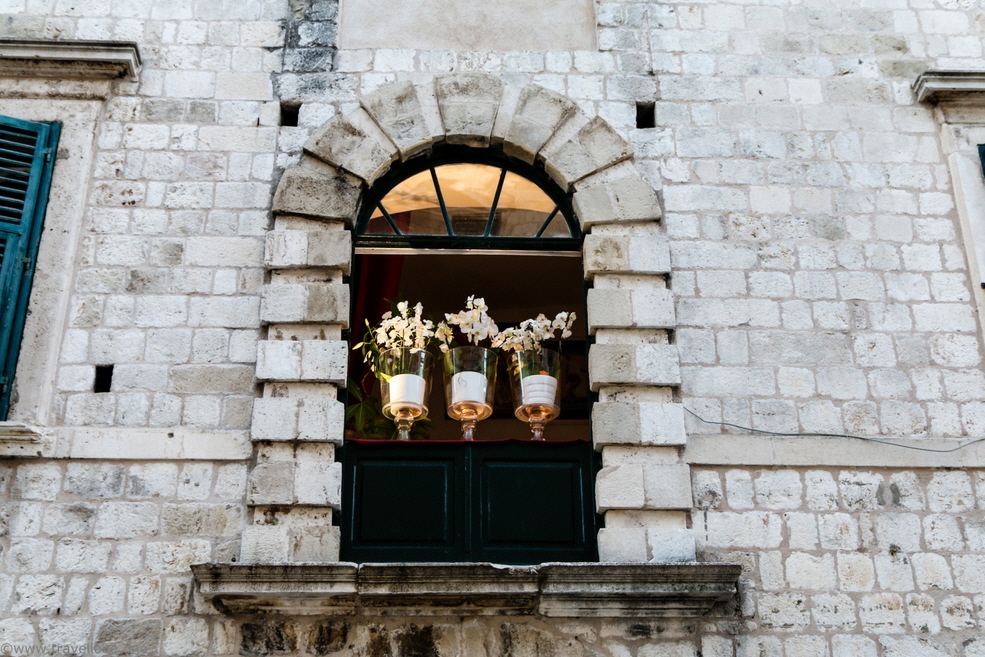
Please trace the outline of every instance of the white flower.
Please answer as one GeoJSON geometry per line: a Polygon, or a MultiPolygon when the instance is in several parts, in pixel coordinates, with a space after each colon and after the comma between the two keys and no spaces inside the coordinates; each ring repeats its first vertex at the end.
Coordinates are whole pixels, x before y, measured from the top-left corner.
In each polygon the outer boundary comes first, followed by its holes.
{"type": "Polygon", "coordinates": [[[450,326],[456,326],[465,336],[469,343],[477,345],[483,340],[498,333],[499,329],[495,323],[488,315],[488,309],[483,298],[477,298],[470,296],[467,300],[465,310],[455,314],[446,314],[445,318],[449,328],[447,335],[447,340],[440,338],[445,345],[451,340],[451,331],[450,326]]]}
{"type": "Polygon", "coordinates": [[[509,328],[493,336],[492,346],[510,351],[541,350],[543,340],[555,339],[555,332],[561,331],[561,339],[571,337],[570,329],[576,318],[575,313],[560,312],[553,320],[549,320],[545,315],[540,314],[535,318],[525,320],[515,327],[509,328]]]}

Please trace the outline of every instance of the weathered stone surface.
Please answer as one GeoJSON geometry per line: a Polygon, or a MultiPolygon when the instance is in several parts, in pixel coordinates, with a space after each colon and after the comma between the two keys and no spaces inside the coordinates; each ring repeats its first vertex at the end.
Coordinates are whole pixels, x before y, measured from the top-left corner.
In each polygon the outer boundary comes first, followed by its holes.
{"type": "Polygon", "coordinates": [[[576,105],[562,95],[535,85],[527,85],[521,92],[511,121],[505,135],[504,152],[532,164],[537,154],[559,127],[578,110],[576,105]]]}
{"type": "Polygon", "coordinates": [[[585,237],[584,254],[584,264],[585,272],[588,276],[599,273],[619,273],[656,274],[667,273],[671,271],[670,253],[666,239],[656,235],[633,236],[625,235],[591,234],[585,237]]]}
{"type": "Polygon", "coordinates": [[[679,404],[644,402],[637,403],[621,402],[597,402],[592,409],[593,437],[595,445],[618,444],[667,445],[684,445],[686,441],[683,406],[679,404]]]}
{"type": "Polygon", "coordinates": [[[676,345],[645,344],[641,345],[597,344],[592,347],[589,356],[589,367],[592,389],[596,390],[607,385],[678,385],[682,381],[677,349],[676,345]]]}
{"type": "Polygon", "coordinates": [[[349,319],[349,286],[336,284],[316,283],[272,283],[264,286],[260,313],[262,321],[273,323],[279,322],[286,323],[335,323],[347,327],[349,319]]]}
{"type": "Polygon", "coordinates": [[[496,76],[477,73],[460,73],[452,75],[439,76],[435,81],[435,89],[447,142],[455,144],[463,144],[480,147],[489,145],[494,123],[503,92],[503,82],[496,76]]]}
{"type": "Polygon", "coordinates": [[[673,296],[669,289],[639,289],[593,288],[588,291],[587,304],[589,330],[593,333],[600,328],[675,328],[676,324],[673,296]]]}
{"type": "Polygon", "coordinates": [[[401,82],[383,87],[362,98],[362,105],[398,148],[402,159],[406,159],[429,147],[438,136],[431,128],[425,115],[425,111],[418,95],[419,91],[411,82],[401,82]]]}
{"type": "Polygon", "coordinates": [[[398,156],[398,149],[385,136],[366,111],[360,108],[350,113],[334,117],[313,134],[305,144],[305,151],[332,166],[337,167],[354,175],[370,185],[398,156]]]}
{"type": "Polygon", "coordinates": [[[551,147],[544,154],[546,168],[550,176],[564,189],[570,189],[576,182],[589,175],[632,156],[632,147],[606,122],[597,116],[578,131],[571,139],[551,147]]]}
{"type": "Polygon", "coordinates": [[[162,622],[157,619],[138,620],[132,619],[107,619],[99,622],[96,627],[93,648],[96,654],[103,655],[134,656],[159,653],[162,635],[162,622]]]}
{"type": "Polygon", "coordinates": [[[614,180],[595,184],[590,181],[586,186],[579,185],[572,199],[575,212],[584,230],[595,225],[628,222],[656,221],[662,216],[656,192],[651,185],[637,175],[625,175],[614,180]]]}
{"type": "Polygon", "coordinates": [[[351,247],[351,232],[344,230],[276,230],[266,233],[265,264],[268,268],[275,269],[310,267],[324,267],[338,269],[345,273],[349,272],[352,254],[351,247]]]}
{"type": "Polygon", "coordinates": [[[281,178],[274,196],[272,209],[276,212],[286,214],[295,214],[328,221],[339,221],[348,224],[353,222],[360,191],[359,186],[355,179],[341,172],[333,173],[297,166],[286,170],[281,178]]]}

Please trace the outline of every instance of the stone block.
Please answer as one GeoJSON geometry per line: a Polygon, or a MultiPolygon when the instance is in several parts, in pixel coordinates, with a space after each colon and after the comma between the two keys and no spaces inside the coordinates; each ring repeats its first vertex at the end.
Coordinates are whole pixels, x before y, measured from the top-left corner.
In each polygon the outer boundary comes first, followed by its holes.
{"type": "Polygon", "coordinates": [[[566,141],[549,148],[545,155],[547,173],[566,191],[576,182],[598,171],[632,156],[632,147],[602,118],[596,117],[580,129],[576,134],[566,141]]]}
{"type": "Polygon", "coordinates": [[[295,529],[290,536],[290,558],[293,562],[308,563],[331,563],[338,562],[339,558],[341,538],[341,532],[339,527],[327,525],[315,525],[295,529]]]}
{"type": "Polygon", "coordinates": [[[321,381],[344,385],[346,379],[349,349],[348,343],[340,340],[309,340],[299,342],[302,346],[300,379],[306,381],[321,381]]]}
{"type": "Polygon", "coordinates": [[[655,235],[632,235],[591,234],[585,237],[584,248],[584,269],[587,276],[604,273],[653,274],[664,274],[670,272],[671,265],[670,252],[666,238],[655,235]]]}
{"type": "Polygon", "coordinates": [[[258,342],[256,377],[262,380],[299,380],[301,376],[302,343],[297,341],[280,341],[269,340],[258,342]]]}
{"type": "Polygon", "coordinates": [[[597,344],[592,346],[589,356],[589,368],[592,391],[608,385],[626,385],[635,386],[644,385],[675,386],[681,384],[681,377],[677,346],[658,344],[626,345],[621,344],[597,344]]]}
{"type": "Polygon", "coordinates": [[[286,461],[259,463],[253,467],[248,482],[247,503],[253,505],[289,505],[295,502],[293,487],[295,472],[295,463],[286,461]]]}
{"type": "Polygon", "coordinates": [[[502,99],[504,85],[501,79],[493,75],[477,73],[459,73],[435,78],[435,90],[446,138],[449,143],[483,147],[489,145],[496,116],[502,99]]]}
{"type": "Polygon", "coordinates": [[[601,528],[598,533],[599,560],[603,562],[634,563],[644,563],[648,562],[647,543],[647,532],[642,528],[601,528]]]}
{"type": "Polygon", "coordinates": [[[296,439],[297,433],[299,400],[290,398],[270,398],[257,398],[253,405],[251,428],[251,439],[256,440],[270,441],[291,440],[296,439]]]}
{"type": "Polygon", "coordinates": [[[689,466],[685,464],[658,464],[643,466],[643,472],[646,508],[655,509],[691,509],[693,505],[689,466]]]}
{"type": "Polygon", "coordinates": [[[564,96],[536,85],[528,85],[521,92],[515,109],[505,135],[504,152],[532,164],[537,154],[550,138],[577,110],[575,103],[564,96]]]}
{"type": "Polygon", "coordinates": [[[676,323],[673,295],[669,289],[648,289],[592,288],[588,291],[587,304],[589,331],[594,334],[597,328],[676,328],[676,323]]]}
{"type": "Polygon", "coordinates": [[[321,220],[338,221],[351,225],[360,194],[360,187],[355,178],[341,172],[321,171],[299,166],[295,166],[286,170],[279,183],[274,196],[272,208],[274,212],[285,214],[298,214],[321,220]]]}
{"type": "Polygon", "coordinates": [[[159,509],[158,505],[152,502],[106,502],[99,506],[95,522],[94,533],[95,538],[131,538],[141,535],[155,535],[158,531],[158,523],[159,509]]]}
{"type": "Polygon", "coordinates": [[[689,529],[651,528],[646,530],[646,536],[650,563],[679,563],[696,561],[696,544],[693,531],[689,529]]]}
{"type": "Polygon", "coordinates": [[[350,113],[335,116],[314,133],[305,144],[305,151],[322,161],[351,173],[370,184],[389,167],[399,154],[397,148],[386,136],[374,122],[371,116],[361,107],[350,113]]]}
{"type": "MultiPolygon", "coordinates": [[[[410,81],[406,81],[384,86],[362,98],[362,105],[401,152],[401,159],[406,159],[427,148],[439,137],[437,131],[430,126],[419,96],[419,90],[410,81]]],[[[440,124],[440,117],[436,117],[435,123],[440,124]]]]}
{"type": "Polygon", "coordinates": [[[124,655],[159,654],[159,646],[162,636],[162,621],[158,619],[137,620],[133,619],[106,619],[98,622],[92,647],[95,654],[104,655],[124,655]]]}
{"type": "Polygon", "coordinates": [[[241,541],[240,562],[264,564],[277,563],[285,563],[289,561],[291,553],[287,527],[273,525],[250,525],[243,528],[241,541]]]}
{"type": "Polygon", "coordinates": [[[265,265],[272,269],[303,267],[325,267],[338,269],[345,273],[349,273],[351,261],[351,232],[344,230],[276,230],[268,233],[266,238],[265,265]]]}
{"type": "Polygon", "coordinates": [[[303,398],[299,400],[297,424],[298,428],[297,439],[307,441],[319,441],[329,442],[339,445],[343,442],[345,427],[345,405],[338,400],[330,399],[303,398]]]}
{"type": "Polygon", "coordinates": [[[273,323],[335,323],[347,328],[349,317],[349,286],[340,284],[320,283],[273,283],[264,286],[262,295],[260,315],[262,321],[273,323]]]}
{"type": "Polygon", "coordinates": [[[683,406],[678,404],[647,402],[598,402],[593,405],[592,416],[593,434],[596,445],[617,444],[665,445],[682,446],[686,444],[683,406]]]}
{"type": "Polygon", "coordinates": [[[295,503],[316,506],[327,506],[338,509],[341,501],[341,486],[342,468],[340,463],[322,460],[317,460],[299,453],[298,459],[295,470],[295,503]]]}
{"type": "Polygon", "coordinates": [[[596,503],[598,512],[604,512],[611,509],[643,509],[646,504],[643,466],[639,464],[626,464],[624,465],[603,467],[599,472],[596,479],[596,503]]]}
{"type": "Polygon", "coordinates": [[[253,391],[254,380],[252,367],[245,365],[205,364],[174,366],[171,370],[169,392],[194,394],[221,393],[227,394],[236,393],[249,393],[253,391]]]}
{"type": "Polygon", "coordinates": [[[594,225],[629,222],[656,221],[662,216],[656,192],[651,185],[637,175],[625,175],[614,180],[578,188],[573,197],[574,210],[584,230],[594,225]]]}

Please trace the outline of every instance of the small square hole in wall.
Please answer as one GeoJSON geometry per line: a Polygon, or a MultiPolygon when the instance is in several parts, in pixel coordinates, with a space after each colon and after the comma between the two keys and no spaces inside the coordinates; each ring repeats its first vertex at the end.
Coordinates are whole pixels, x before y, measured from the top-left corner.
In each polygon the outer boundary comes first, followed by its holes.
{"type": "Polygon", "coordinates": [[[301,106],[300,104],[288,103],[281,103],[280,108],[280,125],[285,126],[294,127],[298,126],[299,114],[301,106]]]}
{"type": "Polygon", "coordinates": [[[636,103],[636,127],[640,129],[652,128],[656,127],[655,120],[655,107],[654,103],[636,103]]]}
{"type": "Polygon", "coordinates": [[[95,377],[93,391],[96,393],[106,393],[111,391],[112,379],[114,366],[110,364],[108,365],[97,365],[95,368],[95,377]]]}

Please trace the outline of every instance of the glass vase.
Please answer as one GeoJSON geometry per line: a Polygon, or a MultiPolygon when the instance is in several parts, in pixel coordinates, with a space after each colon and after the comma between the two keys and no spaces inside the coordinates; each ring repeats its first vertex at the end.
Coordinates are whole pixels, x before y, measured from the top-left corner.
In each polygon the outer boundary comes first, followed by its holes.
{"type": "Polygon", "coordinates": [[[383,405],[383,414],[394,421],[398,430],[398,440],[409,440],[411,426],[416,420],[427,417],[428,412],[427,403],[430,391],[430,377],[433,361],[433,356],[424,350],[405,348],[395,348],[381,353],[376,373],[380,381],[383,405]]]}
{"type": "Polygon", "coordinates": [[[545,425],[560,414],[559,400],[560,356],[556,351],[545,349],[513,352],[510,357],[509,369],[511,377],[511,385],[516,417],[530,425],[534,440],[544,440],[543,436],[545,425]]]}
{"type": "Polygon", "coordinates": [[[494,350],[476,346],[465,346],[452,349],[442,355],[447,411],[449,416],[461,421],[463,440],[473,440],[477,422],[489,417],[492,413],[495,390],[496,364],[497,356],[494,350]]]}

